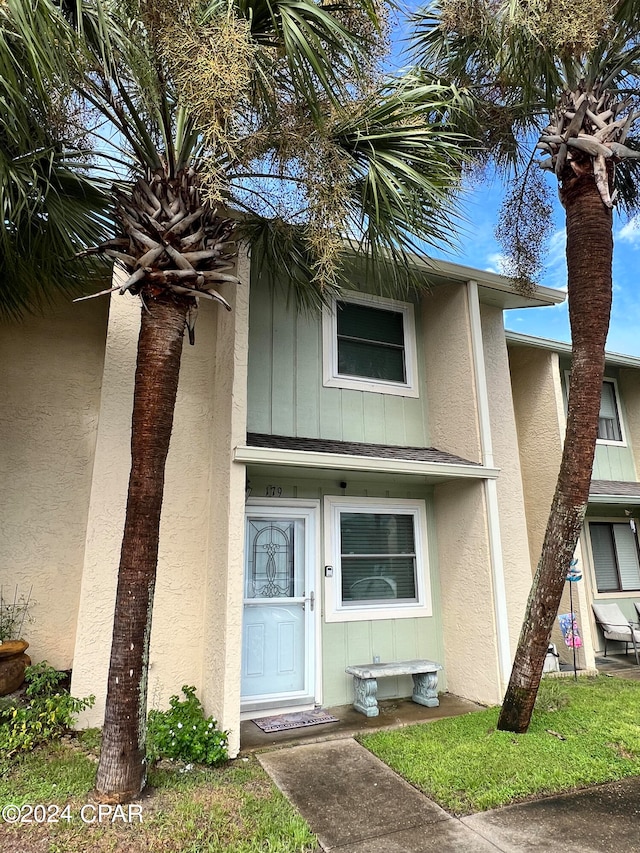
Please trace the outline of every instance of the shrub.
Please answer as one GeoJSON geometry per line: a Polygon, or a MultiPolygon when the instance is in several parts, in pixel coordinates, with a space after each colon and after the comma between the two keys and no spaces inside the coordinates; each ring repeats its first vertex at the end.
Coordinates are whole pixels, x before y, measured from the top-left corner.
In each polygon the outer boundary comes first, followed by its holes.
{"type": "Polygon", "coordinates": [[[93,705],[95,697],[91,696],[84,699],[73,698],[67,691],[60,688],[60,682],[67,678],[66,673],[57,671],[44,661],[39,664],[27,667],[25,672],[26,690],[26,704],[15,701],[0,707],[0,752],[9,757],[20,751],[30,750],[39,744],[59,737],[70,728],[79,712],[93,705]]]}
{"type": "Polygon", "coordinates": [[[211,717],[205,718],[202,706],[195,694],[195,687],[183,686],[184,701],[174,694],[169,701],[170,708],[166,711],[150,710],[148,717],[147,742],[147,756],[152,762],[162,757],[211,765],[220,764],[228,759],[228,733],[218,730],[216,721],[211,717]]]}

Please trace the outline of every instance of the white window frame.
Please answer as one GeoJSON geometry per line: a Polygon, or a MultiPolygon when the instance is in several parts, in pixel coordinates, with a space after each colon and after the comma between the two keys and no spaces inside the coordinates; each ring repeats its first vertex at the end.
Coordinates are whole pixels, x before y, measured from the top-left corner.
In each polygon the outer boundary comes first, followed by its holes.
{"type": "MultiPolygon", "coordinates": [[[[625,427],[617,381],[615,377],[605,375],[603,378],[603,384],[607,382],[612,384],[614,392],[614,399],[620,428],[621,440],[614,440],[597,438],[596,442],[600,445],[605,445],[623,447],[627,446],[625,427]]],[[[565,370],[565,387],[567,406],[568,402],[570,377],[570,370],[565,370]]]]}
{"type": "Polygon", "coordinates": [[[370,621],[374,620],[427,617],[432,615],[432,606],[427,541],[427,521],[424,501],[404,499],[382,498],[368,498],[325,496],[324,501],[325,548],[325,622],[370,621]],[[406,602],[400,601],[346,606],[342,604],[341,544],[340,539],[340,517],[343,512],[352,512],[386,514],[405,514],[413,516],[414,522],[416,572],[416,601],[406,602]]]}
{"type": "Polygon", "coordinates": [[[341,388],[418,398],[419,394],[414,304],[376,296],[349,291],[344,291],[332,299],[330,304],[323,309],[323,386],[341,388]],[[340,374],[338,370],[337,302],[346,302],[401,313],[403,318],[404,351],[406,378],[406,382],[397,382],[340,374]]]}
{"type": "MultiPolygon", "coordinates": [[[[639,594],[639,590],[612,590],[601,593],[598,589],[598,585],[595,562],[591,541],[590,528],[591,523],[622,524],[629,524],[629,519],[620,516],[614,517],[606,517],[589,517],[586,522],[586,527],[584,539],[589,561],[592,588],[594,597],[601,599],[619,599],[624,598],[637,599],[639,594]]],[[[636,540],[640,546],[640,521],[636,520],[635,522],[638,527],[635,532],[636,540]]]]}

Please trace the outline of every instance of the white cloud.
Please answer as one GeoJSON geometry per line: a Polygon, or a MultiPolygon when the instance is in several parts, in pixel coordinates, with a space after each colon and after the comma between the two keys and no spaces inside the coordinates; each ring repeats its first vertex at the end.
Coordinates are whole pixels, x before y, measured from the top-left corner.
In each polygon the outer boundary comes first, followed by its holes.
{"type": "Polygon", "coordinates": [[[617,231],[615,239],[619,241],[626,242],[632,244],[640,244],[640,215],[635,215],[617,231]]]}
{"type": "Polygon", "coordinates": [[[498,252],[492,252],[487,257],[486,262],[489,266],[485,266],[485,271],[500,274],[504,274],[506,259],[505,254],[498,252]]]}

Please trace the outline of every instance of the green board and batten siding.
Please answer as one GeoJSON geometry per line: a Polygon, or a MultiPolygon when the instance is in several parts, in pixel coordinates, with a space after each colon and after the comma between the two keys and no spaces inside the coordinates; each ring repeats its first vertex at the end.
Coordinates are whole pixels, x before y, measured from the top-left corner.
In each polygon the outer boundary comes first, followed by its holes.
{"type": "MultiPolygon", "coordinates": [[[[429,446],[423,373],[419,366],[420,396],[415,398],[353,390],[323,387],[322,320],[319,312],[307,314],[297,313],[291,304],[288,308],[282,291],[273,291],[258,276],[252,283],[250,303],[248,389],[248,432],[396,445],[429,446]]],[[[424,357],[420,331],[420,312],[416,311],[418,365],[422,365],[424,357]]]]}
{"type": "Polygon", "coordinates": [[[598,443],[596,449],[593,470],[593,479],[600,480],[623,481],[636,481],[636,476],[632,453],[629,446],[608,445],[598,443]]]}
{"type": "MultiPolygon", "coordinates": [[[[443,646],[439,580],[432,491],[431,487],[415,488],[397,484],[387,480],[376,482],[370,480],[359,482],[350,478],[347,490],[338,490],[336,480],[312,479],[289,475],[265,477],[258,468],[248,470],[253,496],[268,504],[268,494],[276,493],[281,498],[313,499],[322,501],[325,495],[345,494],[360,497],[378,497],[424,499],[426,503],[430,581],[433,617],[327,623],[322,619],[321,630],[323,705],[329,706],[348,704],[354,700],[352,678],[345,673],[345,667],[352,664],[372,662],[375,655],[382,661],[427,658],[445,663],[443,646]]],[[[380,679],[378,694],[380,698],[412,695],[412,681],[410,677],[380,679]]],[[[324,594],[322,570],[325,561],[324,548],[324,530],[320,530],[320,563],[316,576],[324,607],[324,594]]],[[[440,673],[438,690],[446,690],[446,673],[440,673]]]]}
{"type": "MultiPolygon", "coordinates": [[[[618,385],[619,415],[624,424],[627,441],[626,445],[616,445],[597,442],[592,477],[596,480],[621,481],[637,481],[632,451],[630,446],[624,402],[618,385]]],[[[561,359],[560,364],[563,380],[563,390],[566,408],[567,383],[567,373],[571,363],[565,359],[561,359]]],[[[607,364],[605,371],[605,378],[618,380],[619,370],[607,364]]]]}

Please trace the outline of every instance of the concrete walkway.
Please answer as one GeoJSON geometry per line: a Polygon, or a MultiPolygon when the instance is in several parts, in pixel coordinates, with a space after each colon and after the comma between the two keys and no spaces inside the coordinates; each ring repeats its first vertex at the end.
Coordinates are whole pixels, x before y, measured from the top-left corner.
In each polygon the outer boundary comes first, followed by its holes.
{"type": "Polygon", "coordinates": [[[640,777],[598,786],[583,791],[512,806],[459,819],[451,816],[405,781],[351,738],[287,748],[258,755],[259,760],[277,785],[298,809],[317,835],[323,850],[339,853],[525,853],[532,850],[536,853],[609,853],[618,849],[630,853],[640,853],[640,777]]]}

